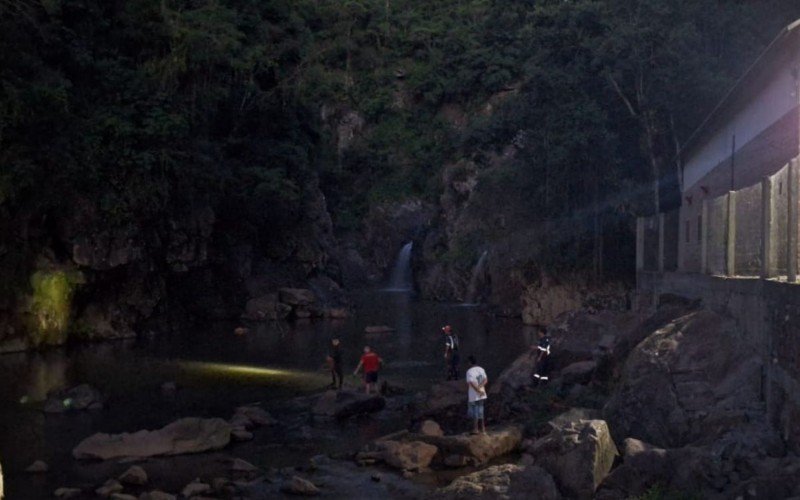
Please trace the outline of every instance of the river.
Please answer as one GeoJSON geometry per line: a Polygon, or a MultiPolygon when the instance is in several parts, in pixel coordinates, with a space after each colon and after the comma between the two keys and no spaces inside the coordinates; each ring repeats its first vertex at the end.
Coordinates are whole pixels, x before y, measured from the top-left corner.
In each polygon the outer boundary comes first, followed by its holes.
{"type": "MultiPolygon", "coordinates": [[[[492,379],[532,342],[533,332],[518,321],[492,317],[479,308],[419,301],[411,293],[370,290],[354,294],[355,312],[350,319],[261,324],[242,336],[233,335],[234,324],[212,324],[178,333],[131,340],[78,345],[36,353],[0,355],[0,459],[4,470],[8,498],[48,498],[57,486],[91,486],[104,474],[118,473],[119,464],[74,461],[69,452],[82,439],[96,432],[120,432],[157,428],[183,416],[229,417],[237,405],[259,403],[281,420],[286,402],[293,398],[318,391],[331,381],[322,367],[330,338],[337,335],[342,341],[347,385],[357,385],[359,381],[350,375],[365,344],[371,345],[387,362],[381,378],[412,391],[421,390],[444,378],[442,326],[449,323],[460,336],[462,359],[473,353],[492,379]],[[45,416],[40,405],[49,390],[88,382],[107,396],[105,410],[45,416]],[[24,468],[38,458],[51,465],[51,472],[42,477],[25,473],[24,468]],[[365,335],[364,328],[370,325],[388,325],[396,330],[392,333],[365,335]],[[165,381],[174,381],[179,389],[172,396],[164,395],[160,388],[165,381]]],[[[406,425],[377,416],[309,429],[305,422],[285,423],[279,430],[257,433],[255,441],[234,445],[234,455],[249,459],[261,466],[286,466],[316,454],[355,450],[366,441],[406,425]],[[314,432],[313,445],[292,444],[292,433],[304,433],[314,432]]],[[[184,476],[190,476],[200,457],[183,459],[184,476]]],[[[179,486],[186,477],[175,477],[174,486],[179,486]]]]}

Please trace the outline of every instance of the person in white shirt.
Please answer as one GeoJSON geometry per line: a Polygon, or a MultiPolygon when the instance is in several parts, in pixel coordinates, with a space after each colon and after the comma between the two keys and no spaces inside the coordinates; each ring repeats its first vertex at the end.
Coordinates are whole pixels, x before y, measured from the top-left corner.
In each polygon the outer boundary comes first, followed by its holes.
{"type": "Polygon", "coordinates": [[[471,355],[468,359],[470,367],[466,373],[466,380],[468,387],[468,415],[473,421],[473,434],[480,432],[486,435],[484,412],[484,404],[487,397],[485,388],[488,382],[488,379],[485,371],[482,367],[478,366],[475,357],[471,355]]]}

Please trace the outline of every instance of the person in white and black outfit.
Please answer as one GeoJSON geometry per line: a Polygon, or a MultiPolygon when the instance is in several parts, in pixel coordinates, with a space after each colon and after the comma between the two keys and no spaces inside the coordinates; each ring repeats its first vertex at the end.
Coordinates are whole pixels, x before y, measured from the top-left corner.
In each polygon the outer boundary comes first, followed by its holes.
{"type": "Polygon", "coordinates": [[[549,380],[549,369],[551,349],[551,341],[544,328],[542,327],[537,331],[538,341],[535,346],[531,346],[530,357],[536,356],[536,365],[532,377],[535,382],[545,382],[549,380]]]}
{"type": "Polygon", "coordinates": [[[444,357],[446,361],[447,380],[458,380],[458,370],[460,361],[459,348],[459,340],[457,335],[452,332],[452,328],[449,324],[442,328],[442,330],[445,335],[445,346],[444,357]]]}

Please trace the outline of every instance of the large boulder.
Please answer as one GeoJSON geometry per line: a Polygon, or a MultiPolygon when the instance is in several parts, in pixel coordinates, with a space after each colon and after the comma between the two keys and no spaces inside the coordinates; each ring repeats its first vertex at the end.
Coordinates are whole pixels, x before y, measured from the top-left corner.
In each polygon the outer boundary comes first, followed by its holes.
{"type": "Polygon", "coordinates": [[[320,494],[320,490],[311,482],[298,476],[292,476],[292,477],[284,481],[281,486],[280,491],[289,495],[304,496],[315,496],[320,494]]]}
{"type": "Polygon", "coordinates": [[[427,468],[438,451],[437,447],[420,441],[403,442],[397,441],[387,440],[381,442],[382,454],[383,461],[388,465],[392,467],[404,470],[416,471],[427,468]]]}
{"type": "Polygon", "coordinates": [[[434,384],[429,390],[427,397],[419,409],[422,416],[435,416],[439,414],[447,412],[456,408],[463,414],[466,410],[467,398],[467,387],[465,382],[461,380],[456,380],[434,384]]]}
{"type": "Polygon", "coordinates": [[[344,390],[338,391],[331,390],[325,392],[317,401],[313,408],[312,412],[318,416],[329,417],[339,419],[344,419],[358,414],[373,413],[383,409],[386,403],[384,398],[378,395],[368,395],[360,392],[348,391],[344,390]]]}
{"type": "Polygon", "coordinates": [[[552,476],[540,467],[522,466],[511,464],[503,464],[490,467],[456,479],[448,486],[437,490],[432,497],[439,499],[502,499],[525,498],[540,500],[556,500],[561,498],[552,476]]]}
{"type": "Polygon", "coordinates": [[[692,444],[697,445],[712,442],[732,428],[757,418],[764,410],[761,402],[762,364],[758,355],[745,339],[738,336],[735,323],[730,319],[710,311],[701,310],[684,315],[653,332],[632,351],[624,367],[620,382],[604,409],[605,419],[613,425],[612,431],[618,440],[634,437],[664,448],[673,448],[692,444]]]}
{"type": "Polygon", "coordinates": [[[309,306],[315,302],[316,298],[313,292],[309,289],[293,288],[281,288],[279,291],[279,296],[280,302],[292,306],[309,306]]]}
{"type": "Polygon", "coordinates": [[[229,444],[231,436],[231,425],[221,418],[206,419],[196,418],[182,418],[158,430],[151,431],[143,430],[133,433],[113,434],[97,433],[81,441],[73,450],[72,455],[78,459],[106,459],[126,457],[145,457],[196,453],[223,448],[229,444]]]}
{"type": "Polygon", "coordinates": [[[436,446],[441,452],[444,457],[464,457],[466,462],[481,464],[516,450],[522,441],[522,432],[520,428],[515,426],[509,426],[504,428],[490,431],[485,434],[478,434],[472,435],[468,434],[445,436],[414,434],[408,439],[415,439],[436,446]]]}
{"type": "Polygon", "coordinates": [[[98,390],[87,384],[83,384],[64,390],[53,391],[49,393],[43,408],[46,413],[61,413],[72,410],[94,410],[103,408],[103,396],[98,390]]]}
{"type": "Polygon", "coordinates": [[[605,420],[577,420],[559,428],[555,428],[545,437],[536,441],[527,451],[534,456],[535,462],[553,475],[563,493],[572,497],[583,499],[592,499],[596,489],[610,471],[618,453],[605,420]]]}
{"type": "Polygon", "coordinates": [[[255,321],[272,320],[272,321],[284,319],[292,312],[292,307],[278,301],[277,295],[273,294],[267,295],[253,298],[248,301],[245,308],[245,312],[243,318],[255,321]]]}

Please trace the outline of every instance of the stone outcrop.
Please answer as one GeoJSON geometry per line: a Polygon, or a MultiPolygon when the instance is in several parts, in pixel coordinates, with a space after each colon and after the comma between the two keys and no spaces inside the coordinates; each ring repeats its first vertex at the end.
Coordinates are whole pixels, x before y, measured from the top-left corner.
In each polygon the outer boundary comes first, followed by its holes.
{"type": "Polygon", "coordinates": [[[121,474],[118,479],[121,483],[131,485],[140,486],[146,484],[148,481],[148,476],[145,470],[141,466],[134,465],[121,474]]]}
{"type": "Polygon", "coordinates": [[[97,433],[81,441],[71,452],[76,459],[108,459],[126,457],[146,457],[195,453],[224,448],[230,441],[231,427],[229,423],[219,418],[208,419],[192,418],[182,418],[158,430],[151,431],[143,430],[133,433],[114,434],[97,433]]]}
{"type": "Polygon", "coordinates": [[[714,442],[724,431],[759,417],[763,412],[761,397],[761,361],[745,340],[736,337],[736,327],[732,320],[709,311],[701,310],[684,315],[652,333],[634,349],[628,358],[619,385],[604,409],[606,420],[612,423],[612,431],[618,440],[633,437],[666,448],[714,442]]]}
{"type": "Polygon", "coordinates": [[[343,390],[338,391],[330,390],[324,393],[317,401],[312,410],[314,415],[339,419],[345,419],[358,414],[373,413],[381,410],[385,407],[386,403],[385,399],[378,395],[368,395],[358,392],[343,390]]]}
{"type": "Polygon", "coordinates": [[[539,500],[557,500],[562,498],[552,477],[540,467],[505,464],[490,467],[458,478],[446,487],[438,489],[431,497],[452,500],[469,499],[506,499],[527,498],[539,500]]]}
{"type": "Polygon", "coordinates": [[[49,393],[43,407],[44,411],[48,413],[61,413],[73,410],[98,410],[103,408],[104,400],[103,396],[98,390],[87,384],[83,384],[64,390],[59,390],[49,393]]]}
{"type": "Polygon", "coordinates": [[[315,496],[320,494],[320,490],[311,482],[298,476],[292,476],[289,480],[284,481],[280,489],[282,492],[290,495],[305,496],[315,496]]]}
{"type": "Polygon", "coordinates": [[[469,434],[443,436],[410,434],[408,439],[418,440],[433,445],[439,449],[443,457],[454,456],[465,457],[468,462],[475,464],[483,464],[493,459],[507,454],[517,449],[522,440],[522,430],[514,425],[503,428],[489,430],[486,435],[482,434],[473,435],[469,434]]]}
{"type": "Polygon", "coordinates": [[[527,450],[534,458],[536,464],[544,468],[555,478],[560,490],[567,496],[583,499],[593,498],[596,489],[610,471],[618,453],[605,420],[578,420],[553,429],[550,434],[536,441],[527,450]]]}
{"type": "Polygon", "coordinates": [[[380,443],[383,461],[388,465],[397,469],[415,471],[427,468],[438,451],[437,447],[420,441],[399,442],[399,441],[386,440],[380,443]]]}

